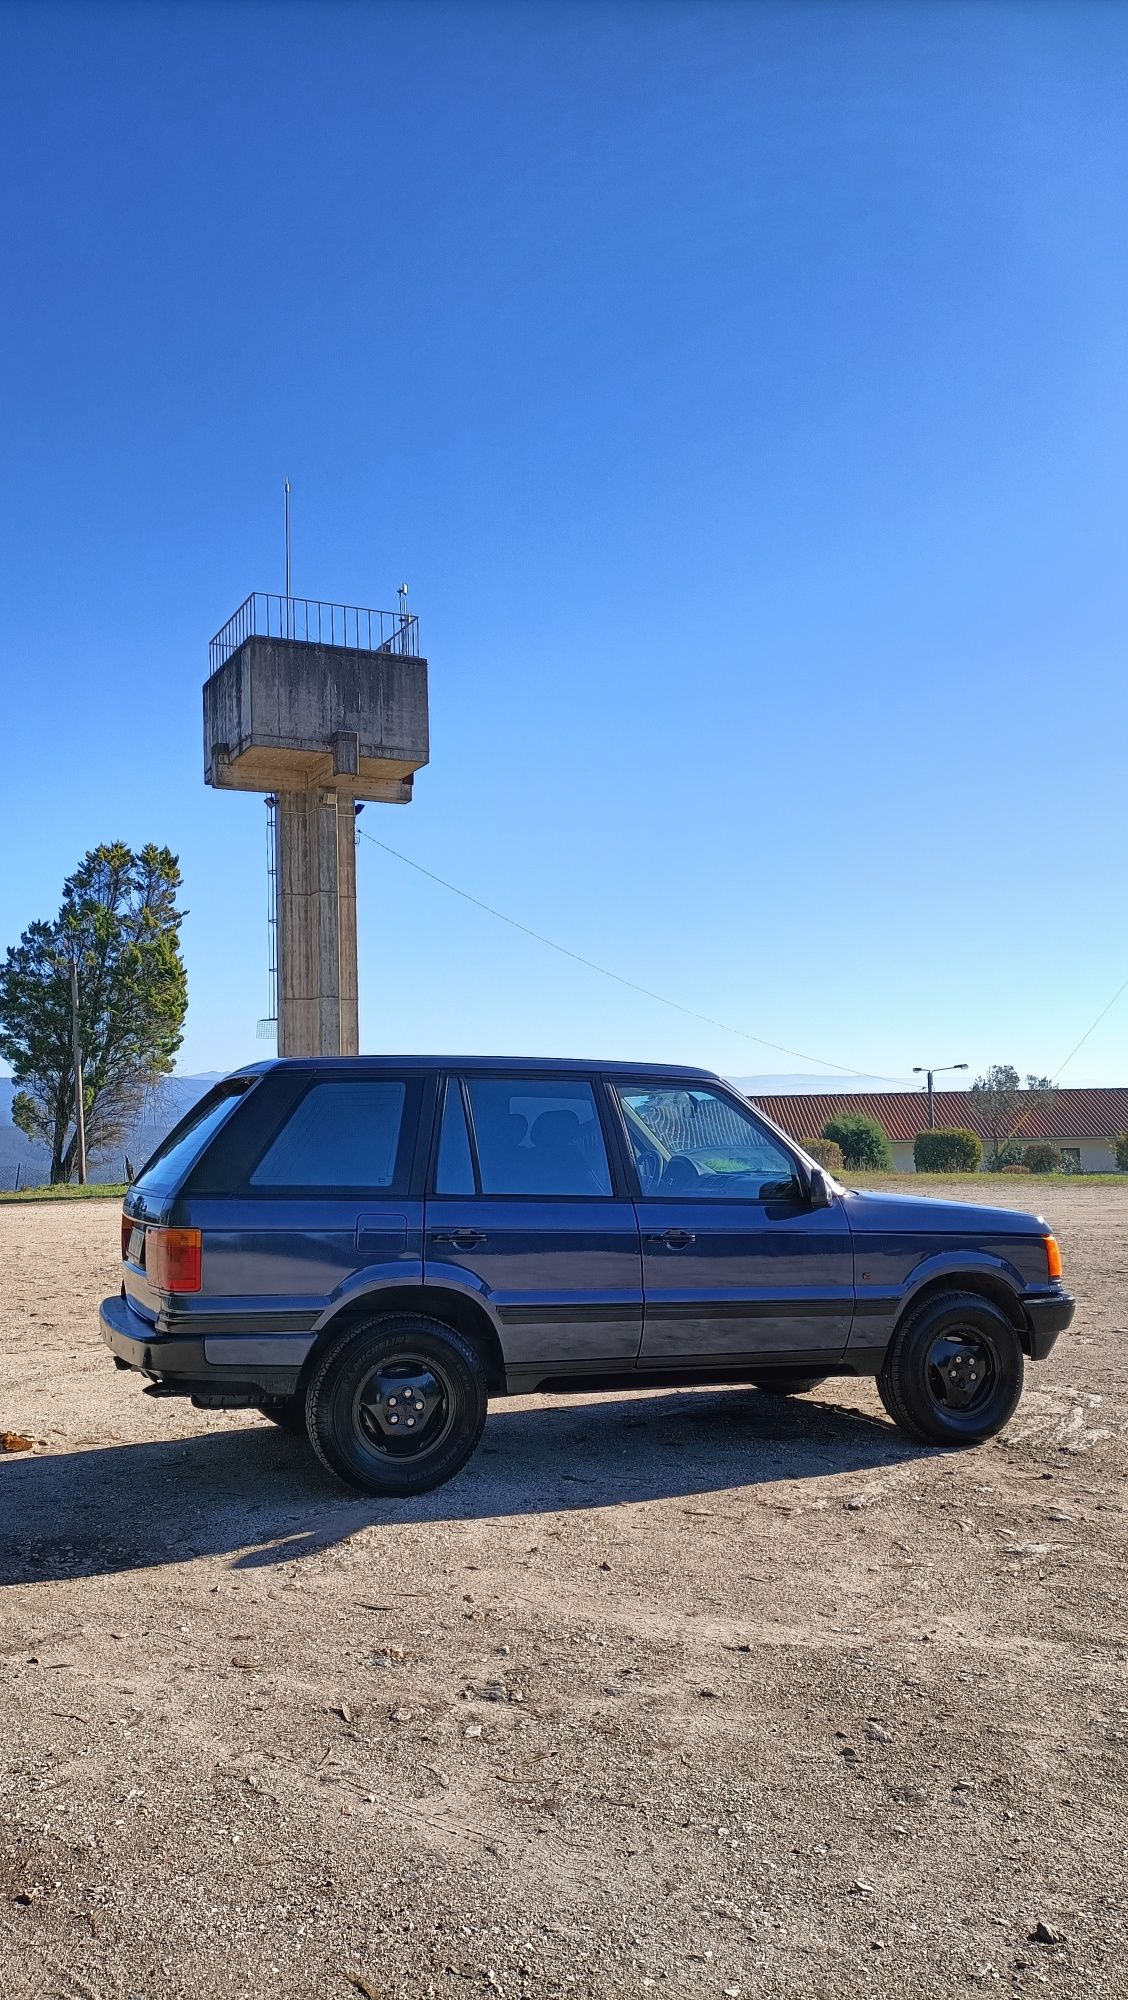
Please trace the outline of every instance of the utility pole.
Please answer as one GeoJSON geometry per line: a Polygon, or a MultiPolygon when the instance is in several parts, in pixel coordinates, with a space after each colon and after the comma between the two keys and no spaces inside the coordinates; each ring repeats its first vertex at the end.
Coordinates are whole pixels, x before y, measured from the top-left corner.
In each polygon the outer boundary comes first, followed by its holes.
{"type": "Polygon", "coordinates": [[[74,1081],[74,1109],[79,1182],[83,1185],[87,1184],[87,1169],[83,1082],[77,961],[73,955],[70,960],[70,979],[74,1081]]]}
{"type": "Polygon", "coordinates": [[[968,1066],[967,1062],[926,1069],[922,1066],[914,1066],[913,1074],[925,1073],[927,1080],[928,1118],[928,1130],[935,1130],[934,1109],[934,1075],[953,1071],[966,1070],[968,1066]]]}
{"type": "Polygon", "coordinates": [[[289,638],[293,637],[291,593],[291,532],[290,505],[291,485],[288,477],[284,484],[284,585],[285,607],[285,636],[289,638]]]}

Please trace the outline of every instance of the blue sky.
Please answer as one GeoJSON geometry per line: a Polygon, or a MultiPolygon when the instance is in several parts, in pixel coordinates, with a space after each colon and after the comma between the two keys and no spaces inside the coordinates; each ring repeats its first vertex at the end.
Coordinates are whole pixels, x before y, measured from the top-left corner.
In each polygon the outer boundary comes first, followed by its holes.
{"type": "MultiPolygon", "coordinates": [[[[99,6],[3,9],[5,475],[0,488],[6,763],[0,945],[55,905],[63,876],[97,839],[167,840],[183,859],[191,1001],[182,1067],[220,1069],[264,1053],[253,1032],[265,1005],[264,813],[258,800],[203,789],[199,698],[210,635],[251,589],[281,587],[281,480],[294,482],[294,587],[303,594],[385,605],[407,577],[431,666],[433,759],[408,810],[369,806],[363,824],[426,866],[579,952],[746,1033],[881,1076],[955,1058],[1052,1072],[1128,972],[1123,918],[1128,320],[1128,11],[1109,5],[723,5],[99,6]]],[[[665,1056],[749,1075],[808,1066],[650,1002],[544,950],[362,842],[359,856],[363,1046],[665,1056]]],[[[1090,1039],[1065,1078],[1128,1083],[1128,996],[1090,1039]]]]}

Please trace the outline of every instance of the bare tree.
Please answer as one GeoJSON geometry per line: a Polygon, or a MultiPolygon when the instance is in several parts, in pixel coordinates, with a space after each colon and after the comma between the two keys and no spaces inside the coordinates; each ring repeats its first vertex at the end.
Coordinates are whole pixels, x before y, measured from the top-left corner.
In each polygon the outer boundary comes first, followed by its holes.
{"type": "Polygon", "coordinates": [[[1040,1110],[1044,1110],[1057,1087],[1051,1078],[1027,1075],[1024,1088],[1016,1068],[1008,1064],[995,1064],[973,1082],[971,1089],[989,1139],[991,1164],[998,1166],[1012,1146],[1024,1136],[1035,1136],[1028,1129],[1031,1118],[1040,1110]]]}

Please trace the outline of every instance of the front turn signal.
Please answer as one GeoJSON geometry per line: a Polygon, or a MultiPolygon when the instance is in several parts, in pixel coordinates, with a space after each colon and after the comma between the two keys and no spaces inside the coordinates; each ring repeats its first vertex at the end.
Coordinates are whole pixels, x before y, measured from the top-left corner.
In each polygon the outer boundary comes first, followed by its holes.
{"type": "Polygon", "coordinates": [[[1058,1242],[1052,1234],[1048,1234],[1043,1239],[1046,1253],[1048,1278],[1052,1281],[1061,1279],[1063,1272],[1062,1256],[1058,1242]]]}

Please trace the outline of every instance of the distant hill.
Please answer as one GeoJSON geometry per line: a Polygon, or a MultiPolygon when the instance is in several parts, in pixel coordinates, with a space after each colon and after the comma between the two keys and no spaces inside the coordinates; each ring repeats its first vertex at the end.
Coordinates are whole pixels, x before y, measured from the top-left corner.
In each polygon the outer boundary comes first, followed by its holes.
{"type": "MultiPolygon", "coordinates": [[[[153,1094],[143,1114],[119,1145],[106,1158],[90,1158],[88,1170],[90,1182],[120,1182],[124,1177],[124,1156],[127,1152],[136,1169],[149,1155],[162,1138],[215,1082],[219,1072],[190,1076],[175,1076],[164,1081],[153,1094]]],[[[0,1078],[0,1191],[14,1187],[18,1165],[21,1186],[45,1183],[51,1166],[48,1150],[32,1143],[12,1124],[11,1109],[14,1086],[10,1077],[0,1078]]]]}
{"type": "Polygon", "coordinates": [[[830,1074],[795,1073],[728,1078],[736,1089],[748,1096],[767,1096],[824,1093],[840,1094],[900,1088],[912,1091],[921,1087],[911,1079],[899,1085],[880,1078],[854,1075],[838,1076],[830,1074]]]}

